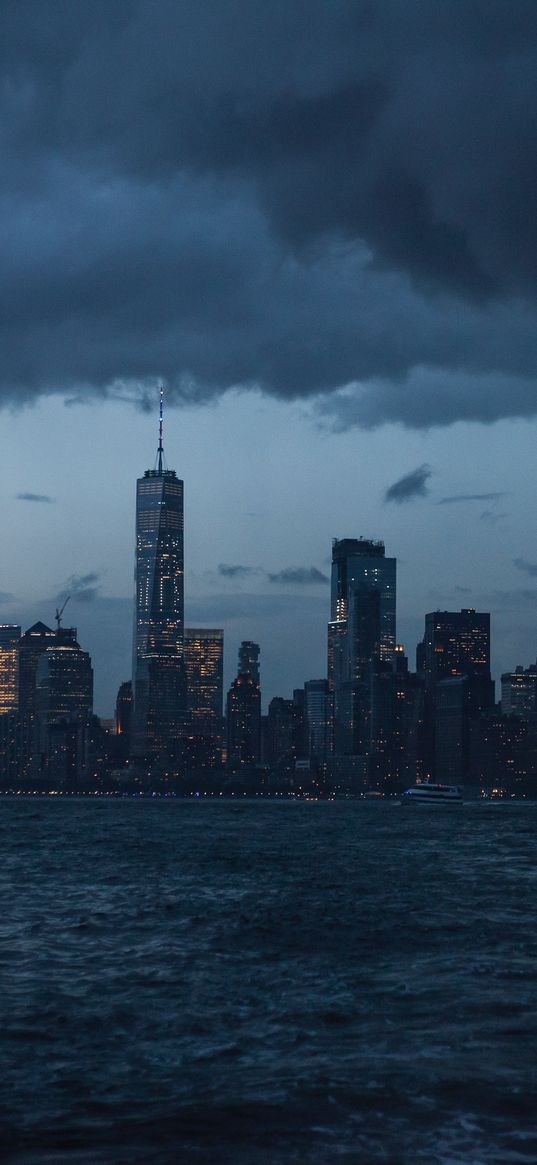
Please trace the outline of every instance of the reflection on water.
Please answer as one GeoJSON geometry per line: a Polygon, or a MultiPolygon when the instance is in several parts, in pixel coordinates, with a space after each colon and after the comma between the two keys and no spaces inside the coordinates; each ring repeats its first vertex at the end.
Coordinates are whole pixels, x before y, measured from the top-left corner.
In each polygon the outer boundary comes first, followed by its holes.
{"type": "Polygon", "coordinates": [[[393,804],[327,803],[222,803],[48,800],[1,800],[0,965],[2,992],[0,1135],[8,1165],[100,1165],[104,1163],[308,1165],[390,1163],[530,1163],[537,1159],[537,938],[534,914],[537,884],[537,804],[472,804],[459,811],[406,813],[393,804]]]}

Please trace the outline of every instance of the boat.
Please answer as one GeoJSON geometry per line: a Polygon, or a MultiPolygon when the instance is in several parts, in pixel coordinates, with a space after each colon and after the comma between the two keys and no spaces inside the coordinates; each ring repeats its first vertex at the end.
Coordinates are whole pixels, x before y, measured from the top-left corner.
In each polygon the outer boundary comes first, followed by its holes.
{"type": "Polygon", "coordinates": [[[462,805],[462,792],[460,786],[425,781],[411,787],[404,792],[401,804],[413,804],[462,805]]]}

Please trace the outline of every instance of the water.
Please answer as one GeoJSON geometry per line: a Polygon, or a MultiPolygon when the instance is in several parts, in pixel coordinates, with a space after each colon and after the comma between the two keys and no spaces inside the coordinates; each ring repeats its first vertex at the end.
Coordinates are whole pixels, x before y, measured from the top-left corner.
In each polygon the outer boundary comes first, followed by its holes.
{"type": "Polygon", "coordinates": [[[34,800],[0,800],[0,925],[1,1029],[0,1156],[8,1165],[221,1165],[337,1165],[534,1162],[537,1157],[537,937],[535,915],[537,883],[537,804],[474,804],[461,809],[404,810],[392,804],[339,803],[34,800]]]}

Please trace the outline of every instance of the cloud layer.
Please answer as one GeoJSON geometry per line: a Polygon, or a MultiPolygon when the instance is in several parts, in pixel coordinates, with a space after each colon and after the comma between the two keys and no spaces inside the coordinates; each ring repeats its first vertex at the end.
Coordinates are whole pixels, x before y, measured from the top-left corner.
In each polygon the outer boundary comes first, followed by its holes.
{"type": "Polygon", "coordinates": [[[258,386],[282,398],[312,397],[324,421],[337,427],[397,421],[416,427],[535,414],[537,227],[534,111],[537,101],[537,6],[530,0],[468,0],[462,5],[332,0],[294,0],[294,4],[173,0],[96,0],[90,5],[59,5],[53,0],[6,1],[1,51],[4,80],[0,108],[4,161],[0,186],[2,222],[0,289],[2,296],[0,395],[7,401],[59,390],[73,400],[108,393],[144,403],[162,376],[173,400],[203,400],[232,386],[258,386]]]}

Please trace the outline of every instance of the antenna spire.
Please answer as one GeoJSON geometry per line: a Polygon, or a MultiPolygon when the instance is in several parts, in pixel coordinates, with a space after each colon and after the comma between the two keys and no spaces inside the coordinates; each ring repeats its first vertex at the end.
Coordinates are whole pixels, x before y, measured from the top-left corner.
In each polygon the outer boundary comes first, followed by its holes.
{"type": "Polygon", "coordinates": [[[159,421],[159,432],[158,455],[158,475],[162,474],[163,464],[163,399],[164,391],[161,385],[160,390],[159,421]]]}

